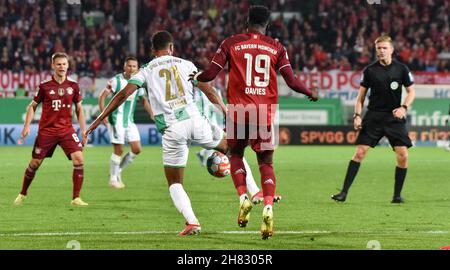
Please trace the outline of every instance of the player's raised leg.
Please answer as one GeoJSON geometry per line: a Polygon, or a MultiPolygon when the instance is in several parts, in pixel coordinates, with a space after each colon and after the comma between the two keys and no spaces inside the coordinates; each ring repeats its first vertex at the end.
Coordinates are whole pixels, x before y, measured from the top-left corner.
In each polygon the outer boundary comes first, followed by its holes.
{"type": "Polygon", "coordinates": [[[365,157],[369,149],[369,145],[357,145],[355,153],[349,163],[341,192],[332,196],[332,200],[344,202],[348,193],[349,189],[351,186],[359,170],[360,164],[365,157]]]}
{"type": "Polygon", "coordinates": [[[80,196],[80,192],[83,184],[84,178],[83,156],[82,152],[80,151],[76,151],[78,152],[75,152],[70,155],[72,160],[73,166],[73,174],[72,178],[73,182],[73,194],[71,204],[77,206],[87,206],[88,204],[81,199],[80,196]]]}
{"type": "Polygon", "coordinates": [[[396,151],[397,165],[395,171],[395,179],[394,194],[393,198],[392,203],[402,203],[404,202],[402,196],[401,198],[401,193],[406,176],[407,172],[408,162],[408,150],[406,146],[398,146],[394,147],[395,153],[396,151]]]}
{"type": "Polygon", "coordinates": [[[22,189],[18,196],[17,197],[14,202],[15,205],[21,205],[25,199],[28,191],[28,189],[35,176],[35,174],[38,169],[42,163],[43,159],[38,159],[32,158],[26,170],[25,171],[23,179],[22,189]]]}

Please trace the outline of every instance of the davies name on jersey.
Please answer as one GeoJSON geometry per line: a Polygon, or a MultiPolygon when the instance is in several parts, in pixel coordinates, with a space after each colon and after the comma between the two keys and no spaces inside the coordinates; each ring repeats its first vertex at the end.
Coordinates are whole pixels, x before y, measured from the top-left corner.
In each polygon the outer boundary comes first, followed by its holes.
{"type": "Polygon", "coordinates": [[[246,87],[245,90],[245,94],[258,95],[266,95],[266,89],[264,88],[256,88],[246,87]]]}

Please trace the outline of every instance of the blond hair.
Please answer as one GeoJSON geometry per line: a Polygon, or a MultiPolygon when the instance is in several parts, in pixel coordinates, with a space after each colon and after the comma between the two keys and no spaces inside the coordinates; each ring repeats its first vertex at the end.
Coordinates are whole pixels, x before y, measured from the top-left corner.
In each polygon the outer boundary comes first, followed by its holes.
{"type": "Polygon", "coordinates": [[[67,58],[65,59],[69,60],[69,58],[67,54],[63,52],[57,52],[53,54],[51,58],[52,59],[52,63],[54,63],[54,61],[58,58],[67,58]]]}
{"type": "Polygon", "coordinates": [[[374,41],[375,45],[381,42],[389,42],[392,46],[394,45],[392,40],[390,36],[384,35],[383,35],[379,37],[375,40],[375,43],[374,41]]]}

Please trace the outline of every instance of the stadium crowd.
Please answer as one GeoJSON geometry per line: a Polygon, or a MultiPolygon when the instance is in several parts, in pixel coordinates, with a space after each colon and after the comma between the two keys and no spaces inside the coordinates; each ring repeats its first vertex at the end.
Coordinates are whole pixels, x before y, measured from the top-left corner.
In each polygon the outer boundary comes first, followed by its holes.
{"type": "MultiPolygon", "coordinates": [[[[265,4],[274,12],[268,34],[277,38],[286,46],[294,69],[303,71],[338,70],[358,70],[373,60],[372,46],[374,39],[382,33],[390,34],[396,42],[396,55],[414,71],[450,71],[450,65],[450,0],[417,0],[381,1],[380,5],[361,4],[361,0],[327,0],[307,1],[279,0],[241,1],[211,0],[140,0],[138,11],[138,58],[143,62],[150,60],[150,37],[156,30],[165,29],[173,33],[176,41],[176,53],[181,57],[193,60],[200,68],[204,68],[217,48],[217,44],[226,37],[245,29],[246,10],[250,4],[265,4]]],[[[66,51],[71,57],[71,69],[80,75],[97,76],[108,76],[122,70],[123,60],[128,53],[128,0],[102,0],[81,1],[82,5],[70,4],[65,0],[56,1],[44,0],[0,0],[0,70],[25,71],[30,72],[50,69],[49,56],[56,51],[66,51]]]]}

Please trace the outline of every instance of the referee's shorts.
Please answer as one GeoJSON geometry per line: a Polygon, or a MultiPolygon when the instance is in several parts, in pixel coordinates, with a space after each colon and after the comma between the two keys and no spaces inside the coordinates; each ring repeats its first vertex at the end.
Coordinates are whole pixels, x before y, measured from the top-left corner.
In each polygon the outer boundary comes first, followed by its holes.
{"type": "Polygon", "coordinates": [[[394,117],[392,112],[367,111],[362,120],[362,128],[359,133],[355,143],[357,145],[367,145],[373,148],[377,145],[380,139],[385,135],[389,141],[389,142],[392,147],[398,146],[402,146],[411,147],[412,143],[408,135],[408,132],[406,126],[406,118],[401,119],[394,117]]]}

